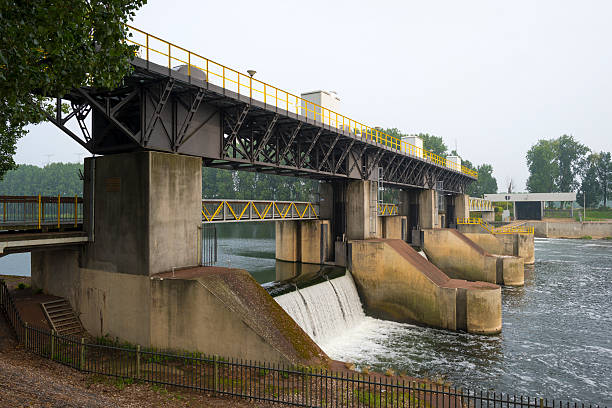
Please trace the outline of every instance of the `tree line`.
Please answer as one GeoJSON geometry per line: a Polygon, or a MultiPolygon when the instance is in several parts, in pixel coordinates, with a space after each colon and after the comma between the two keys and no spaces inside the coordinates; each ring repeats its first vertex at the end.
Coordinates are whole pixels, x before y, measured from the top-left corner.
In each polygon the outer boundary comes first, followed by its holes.
{"type": "Polygon", "coordinates": [[[563,135],[557,138],[540,140],[529,148],[526,156],[527,164],[530,174],[527,180],[527,191],[532,192],[568,192],[577,191],[577,199],[579,203],[585,202],[587,207],[597,207],[601,203],[606,207],[612,186],[612,160],[610,152],[595,152],[569,135],[563,135]]]}

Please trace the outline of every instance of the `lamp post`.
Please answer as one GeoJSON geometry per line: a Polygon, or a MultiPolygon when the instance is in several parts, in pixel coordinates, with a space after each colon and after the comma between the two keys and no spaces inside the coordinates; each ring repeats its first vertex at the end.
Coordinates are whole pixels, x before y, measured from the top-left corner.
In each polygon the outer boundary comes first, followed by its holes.
{"type": "Polygon", "coordinates": [[[250,99],[252,99],[252,79],[256,72],[255,70],[247,70],[248,75],[249,73],[250,79],[249,87],[250,89],[250,99]]]}

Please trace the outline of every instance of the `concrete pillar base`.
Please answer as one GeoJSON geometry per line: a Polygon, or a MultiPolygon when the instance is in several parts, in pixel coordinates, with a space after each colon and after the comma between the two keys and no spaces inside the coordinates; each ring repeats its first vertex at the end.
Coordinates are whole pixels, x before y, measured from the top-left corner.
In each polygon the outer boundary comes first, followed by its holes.
{"type": "MultiPolygon", "coordinates": [[[[522,258],[513,256],[492,255],[483,249],[458,231],[453,229],[432,229],[422,231],[422,247],[430,261],[452,278],[474,281],[480,281],[513,286],[522,286],[524,282],[524,262],[522,258]]],[[[491,240],[495,240],[495,236],[489,234],[491,240]]]]}
{"type": "Polygon", "coordinates": [[[378,240],[350,241],[350,267],[366,312],[374,317],[401,322],[408,322],[451,330],[463,330],[471,333],[486,334],[493,334],[501,332],[501,288],[494,284],[451,279],[401,240],[378,240]]]}
{"type": "Polygon", "coordinates": [[[328,220],[307,220],[303,221],[276,221],[276,259],[289,262],[296,262],[318,264],[322,264],[331,259],[332,254],[330,225],[328,220]]]}

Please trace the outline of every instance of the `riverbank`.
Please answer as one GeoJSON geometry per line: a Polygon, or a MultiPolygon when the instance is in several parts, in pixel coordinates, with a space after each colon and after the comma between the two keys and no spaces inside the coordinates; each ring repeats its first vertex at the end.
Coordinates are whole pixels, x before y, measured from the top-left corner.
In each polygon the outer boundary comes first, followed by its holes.
{"type": "Polygon", "coordinates": [[[580,222],[569,219],[557,219],[552,218],[539,221],[525,221],[522,225],[534,228],[534,236],[540,238],[590,239],[612,239],[612,220],[592,221],[588,221],[580,222]]]}
{"type": "Polygon", "coordinates": [[[0,316],[0,405],[8,407],[149,407],[208,407],[213,406],[222,408],[271,407],[269,403],[258,403],[229,398],[219,398],[204,394],[143,384],[138,384],[84,373],[45,359],[25,350],[15,341],[14,336],[5,319],[0,316]]]}

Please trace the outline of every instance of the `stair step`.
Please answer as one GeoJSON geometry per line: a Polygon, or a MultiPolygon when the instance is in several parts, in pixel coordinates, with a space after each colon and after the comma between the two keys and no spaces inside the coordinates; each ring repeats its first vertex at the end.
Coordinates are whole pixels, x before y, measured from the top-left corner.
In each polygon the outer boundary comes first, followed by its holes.
{"type": "Polygon", "coordinates": [[[72,335],[85,332],[80,321],[69,303],[66,299],[58,299],[53,301],[41,303],[41,305],[52,328],[60,335],[72,335]]]}
{"type": "Polygon", "coordinates": [[[49,313],[50,317],[51,317],[55,320],[59,318],[61,318],[65,316],[74,316],[74,314],[72,310],[68,310],[61,313],[49,313]]]}

